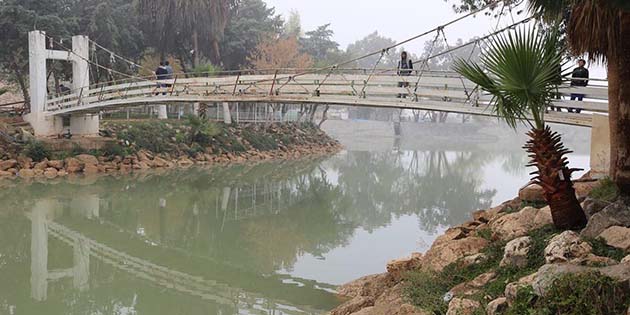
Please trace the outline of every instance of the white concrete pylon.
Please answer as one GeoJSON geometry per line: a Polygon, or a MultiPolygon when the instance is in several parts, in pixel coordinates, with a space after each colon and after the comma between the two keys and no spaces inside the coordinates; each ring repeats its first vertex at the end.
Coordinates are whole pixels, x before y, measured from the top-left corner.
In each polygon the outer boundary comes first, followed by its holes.
{"type": "Polygon", "coordinates": [[[99,115],[83,114],[70,114],[69,125],[64,127],[62,117],[47,115],[46,103],[48,96],[48,87],[46,63],[47,59],[63,60],[72,62],[73,76],[73,86],[72,93],[79,95],[81,100],[88,96],[90,80],[89,69],[89,38],[81,35],[72,37],[72,53],[46,49],[46,34],[41,31],[31,31],[29,35],[29,77],[31,112],[23,118],[33,127],[36,136],[40,137],[53,136],[69,131],[74,135],[97,135],[99,131],[99,115]]]}

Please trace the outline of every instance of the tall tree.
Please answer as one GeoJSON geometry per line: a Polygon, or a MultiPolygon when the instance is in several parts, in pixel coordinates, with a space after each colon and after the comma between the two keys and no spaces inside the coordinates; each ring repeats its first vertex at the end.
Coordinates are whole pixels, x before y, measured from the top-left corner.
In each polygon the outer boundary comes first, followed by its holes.
{"type": "Polygon", "coordinates": [[[288,18],[284,26],[284,34],[287,36],[298,38],[302,36],[301,16],[300,16],[299,12],[295,10],[291,10],[288,18]]]}
{"type": "Polygon", "coordinates": [[[300,39],[300,43],[303,51],[312,56],[317,61],[329,59],[332,55],[339,53],[339,44],[332,39],[334,33],[330,28],[330,24],[326,24],[315,28],[317,29],[305,33],[305,36],[300,39]]]}
{"type": "Polygon", "coordinates": [[[163,54],[182,54],[182,48],[189,48],[192,53],[192,60],[193,66],[200,64],[202,58],[207,55],[213,63],[220,64],[220,49],[219,44],[224,34],[232,7],[236,4],[236,0],[139,0],[137,8],[142,22],[142,26],[149,39],[148,43],[153,45],[163,54]]]}
{"type": "MultiPolygon", "coordinates": [[[[392,39],[382,36],[376,31],[353,43],[347,47],[347,53],[356,57],[371,53],[390,46],[394,45],[396,42],[392,39]]],[[[398,50],[393,50],[384,55],[380,62],[379,67],[384,67],[393,68],[397,66],[398,59],[400,58],[398,50]]],[[[379,59],[380,56],[375,55],[358,61],[358,66],[362,68],[372,68],[379,59]]]]}
{"type": "Polygon", "coordinates": [[[277,34],[281,32],[283,24],[281,17],[275,14],[274,8],[269,8],[263,0],[243,0],[234,8],[221,45],[222,50],[223,62],[226,69],[231,69],[246,68],[250,66],[248,62],[247,58],[255,49],[262,40],[269,34],[277,34]]]}
{"type": "Polygon", "coordinates": [[[248,59],[254,69],[268,69],[291,68],[305,69],[311,67],[313,63],[312,58],[307,54],[301,52],[297,39],[291,37],[283,38],[275,36],[271,36],[260,43],[252,53],[248,59]]]}

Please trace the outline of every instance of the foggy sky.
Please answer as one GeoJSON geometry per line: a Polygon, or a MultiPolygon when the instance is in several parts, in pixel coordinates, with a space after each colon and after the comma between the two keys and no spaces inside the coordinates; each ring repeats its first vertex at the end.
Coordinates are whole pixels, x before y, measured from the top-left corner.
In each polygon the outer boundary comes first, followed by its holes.
{"type": "MultiPolygon", "coordinates": [[[[370,0],[265,0],[269,6],[276,8],[276,13],[287,17],[292,9],[300,13],[303,31],[312,30],[321,25],[331,23],[331,28],[335,33],[334,38],[344,50],[347,45],[356,41],[375,31],[398,42],[436,27],[452,20],[459,16],[452,9],[453,0],[448,3],[443,0],[422,0],[408,1],[370,0]]],[[[466,19],[446,28],[445,33],[450,45],[460,38],[466,41],[473,37],[486,35],[496,28],[499,21],[499,29],[526,18],[525,13],[517,15],[518,9],[513,9],[513,15],[505,16],[500,20],[480,14],[473,18],[466,19]]],[[[424,42],[432,40],[433,34],[404,45],[405,49],[418,55],[422,54],[424,42]]],[[[590,65],[592,72],[592,77],[604,78],[606,74],[602,66],[590,65]]]]}

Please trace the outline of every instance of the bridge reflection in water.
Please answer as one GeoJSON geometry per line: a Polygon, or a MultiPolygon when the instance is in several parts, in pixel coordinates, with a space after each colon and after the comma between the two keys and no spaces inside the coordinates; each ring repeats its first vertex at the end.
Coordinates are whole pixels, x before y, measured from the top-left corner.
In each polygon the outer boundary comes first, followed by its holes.
{"type": "MultiPolygon", "coordinates": [[[[169,209],[168,195],[156,200],[159,221],[157,234],[151,235],[151,227],[142,227],[142,222],[133,229],[102,216],[113,213],[116,202],[112,199],[103,199],[97,194],[89,194],[76,197],[62,197],[63,201],[54,198],[38,200],[27,215],[31,222],[31,298],[41,302],[47,300],[49,284],[67,278],[72,279],[72,286],[78,293],[90,289],[90,274],[105,264],[132,277],[146,282],[153,286],[210,302],[230,314],[320,314],[337,303],[333,286],[291,277],[254,274],[246,269],[228,265],[209,256],[191,254],[189,249],[171,244],[166,232],[173,210],[169,209]],[[71,267],[59,269],[48,269],[49,236],[71,248],[72,260],[71,267]],[[189,265],[183,268],[171,262],[178,260],[188,260],[189,265]],[[194,272],[201,268],[211,269],[210,276],[194,272]],[[293,295],[268,293],[275,292],[300,291],[293,295]],[[285,301],[273,295],[288,296],[291,301],[285,301]],[[230,281],[218,281],[213,278],[227,277],[230,281]],[[127,238],[125,246],[118,242],[120,238],[127,238]],[[241,274],[240,278],[229,275],[241,274]]],[[[275,216],[287,209],[304,194],[299,191],[309,182],[293,179],[276,180],[271,175],[266,181],[245,183],[235,180],[231,186],[204,188],[205,193],[213,189],[214,208],[204,207],[208,203],[194,202],[188,209],[192,220],[185,224],[194,238],[200,237],[202,229],[200,217],[203,211],[206,218],[214,216],[215,232],[220,233],[232,222],[247,220],[261,216],[275,216]]],[[[133,190],[127,186],[122,189],[133,190]]]]}

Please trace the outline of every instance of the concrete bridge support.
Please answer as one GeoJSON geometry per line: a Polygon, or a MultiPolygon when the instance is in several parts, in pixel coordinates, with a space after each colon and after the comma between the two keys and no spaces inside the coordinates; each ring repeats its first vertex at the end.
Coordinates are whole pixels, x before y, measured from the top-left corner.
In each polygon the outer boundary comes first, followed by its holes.
{"type": "Polygon", "coordinates": [[[610,128],[608,115],[599,114],[595,113],[593,117],[591,133],[591,148],[590,159],[591,175],[596,178],[601,178],[609,175],[610,165],[610,128]]]}
{"type": "Polygon", "coordinates": [[[54,136],[68,131],[74,135],[97,135],[99,131],[99,116],[90,114],[71,114],[65,118],[46,115],[46,101],[48,97],[48,86],[46,61],[49,59],[67,61],[72,62],[73,76],[72,93],[77,94],[82,101],[81,95],[88,95],[90,82],[89,75],[89,38],[80,35],[72,37],[72,53],[64,51],[48,50],[46,46],[46,36],[44,32],[32,30],[29,34],[29,81],[31,102],[31,113],[25,116],[25,120],[34,128],[35,135],[39,137],[54,136]]]}

